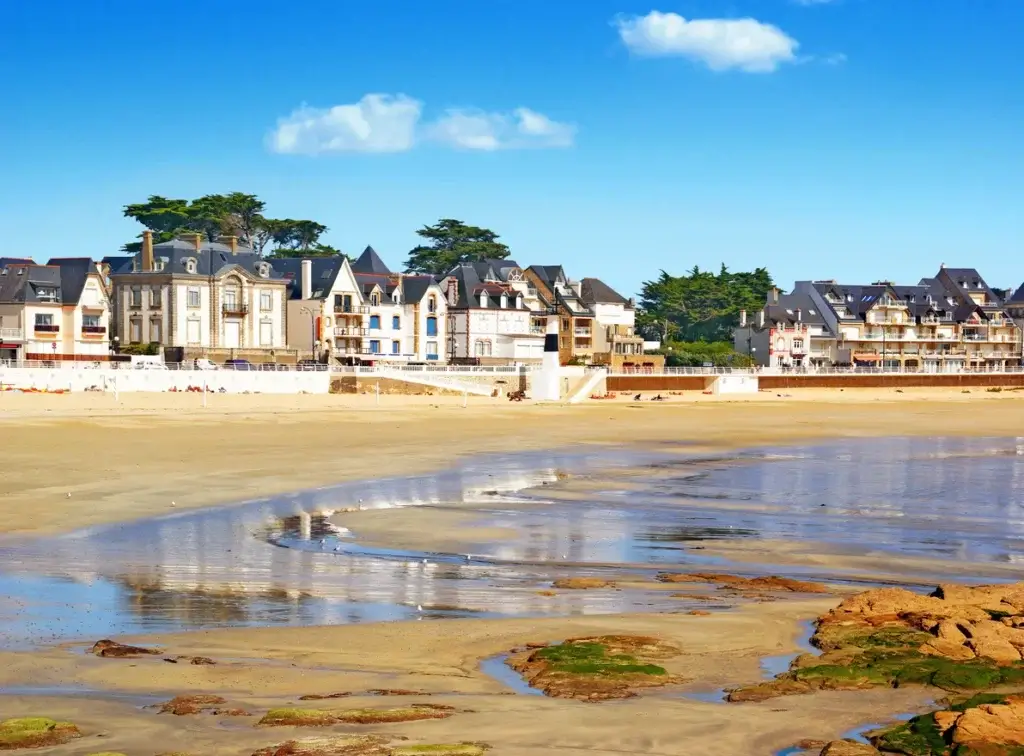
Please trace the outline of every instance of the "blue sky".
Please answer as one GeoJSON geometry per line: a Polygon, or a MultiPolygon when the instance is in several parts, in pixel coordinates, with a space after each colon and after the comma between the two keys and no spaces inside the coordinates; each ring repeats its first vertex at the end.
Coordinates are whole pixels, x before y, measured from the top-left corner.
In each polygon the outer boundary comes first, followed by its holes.
{"type": "Polygon", "coordinates": [[[804,276],[866,282],[883,278],[910,283],[946,264],[977,266],[993,286],[1017,286],[1024,278],[1024,259],[1018,254],[1024,229],[1024,60],[1017,50],[1024,35],[1024,4],[1013,0],[687,0],[651,4],[624,0],[377,0],[373,1],[182,0],[170,5],[121,0],[54,0],[48,3],[0,3],[0,201],[1,255],[110,255],[140,230],[121,216],[121,206],[153,194],[187,197],[234,190],[257,193],[274,216],[317,219],[331,228],[325,240],[353,253],[370,243],[396,268],[416,241],[414,229],[446,216],[489,227],[502,235],[520,264],[562,262],[573,277],[600,276],[628,296],[663,269],[767,266],[783,287],[804,276]]]}

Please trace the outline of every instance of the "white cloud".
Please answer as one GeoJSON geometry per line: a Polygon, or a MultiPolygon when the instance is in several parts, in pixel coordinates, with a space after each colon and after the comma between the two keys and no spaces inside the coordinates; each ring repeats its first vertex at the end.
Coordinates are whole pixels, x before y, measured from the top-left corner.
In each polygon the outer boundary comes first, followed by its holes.
{"type": "Polygon", "coordinates": [[[367,94],[357,103],[322,109],[303,106],[279,121],[267,140],[269,149],[277,153],[314,155],[348,152],[382,153],[408,151],[423,139],[459,149],[490,151],[505,149],[555,148],[572,146],[576,129],[573,125],[554,121],[541,113],[522,107],[508,113],[490,112],[473,109],[450,109],[433,122],[421,123],[422,103],[404,95],[367,94]]]}
{"type": "Polygon", "coordinates": [[[270,150],[280,153],[315,155],[329,153],[352,152],[384,153],[405,151],[414,147],[417,125],[421,117],[422,103],[404,95],[368,94],[355,104],[339,105],[325,109],[312,108],[304,105],[286,117],[279,120],[276,128],[269,136],[270,150]]]}
{"type": "Polygon", "coordinates": [[[822,62],[827,65],[840,65],[846,62],[848,59],[846,53],[835,53],[821,58],[822,62]]]}
{"type": "Polygon", "coordinates": [[[838,0],[792,0],[795,4],[803,6],[813,6],[830,4],[838,2],[838,0]]]}
{"type": "Polygon", "coordinates": [[[562,148],[572,146],[576,130],[573,125],[554,121],[542,114],[526,108],[518,108],[510,113],[498,113],[467,109],[450,109],[440,118],[425,129],[428,137],[438,142],[460,149],[490,151],[503,149],[562,148]]]}
{"type": "Polygon", "coordinates": [[[737,69],[748,72],[763,73],[775,71],[780,64],[795,62],[799,43],[775,26],[760,22],[752,18],[732,19],[701,19],[689,20],[677,14],[652,11],[645,16],[620,17],[614,22],[625,45],[635,54],[649,56],[679,56],[699,61],[716,71],[737,69]]]}

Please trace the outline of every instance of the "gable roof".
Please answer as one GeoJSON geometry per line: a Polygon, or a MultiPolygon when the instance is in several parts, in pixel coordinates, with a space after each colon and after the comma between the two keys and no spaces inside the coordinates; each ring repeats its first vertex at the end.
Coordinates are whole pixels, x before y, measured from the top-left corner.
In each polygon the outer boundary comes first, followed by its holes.
{"type": "Polygon", "coordinates": [[[778,324],[793,325],[798,322],[805,324],[818,325],[828,329],[825,321],[818,307],[807,293],[800,292],[780,295],[777,303],[767,303],[764,308],[766,324],[778,324]]]}
{"type": "Polygon", "coordinates": [[[51,258],[46,265],[58,267],[60,271],[61,299],[64,304],[77,304],[80,298],[89,274],[99,274],[96,266],[91,258],[51,258]]]}
{"type": "Polygon", "coordinates": [[[0,302],[13,303],[49,303],[61,305],[77,305],[84,289],[86,280],[90,274],[98,274],[95,264],[90,258],[54,258],[46,265],[15,263],[3,267],[4,274],[0,274],[0,302]],[[41,298],[39,294],[42,289],[53,290],[55,298],[41,298]]]}
{"type": "Polygon", "coordinates": [[[357,260],[350,265],[354,273],[369,273],[387,275],[391,274],[392,272],[371,246],[367,246],[363,252],[357,260]]]}
{"type": "MultiPolygon", "coordinates": [[[[114,271],[112,266],[111,275],[151,275],[168,274],[214,276],[234,266],[238,266],[254,277],[260,277],[257,267],[264,259],[246,247],[240,247],[233,253],[231,247],[222,243],[204,241],[198,250],[192,242],[179,238],[153,245],[153,261],[161,261],[164,269],[157,271],[141,271],[141,264],[136,264],[136,260],[141,261],[141,252],[132,256],[132,265],[114,271]],[[185,263],[189,259],[195,259],[196,269],[194,274],[189,273],[185,263]]],[[[278,261],[267,261],[270,266],[268,280],[281,280],[283,277],[273,264],[278,261]]]]}
{"type": "Polygon", "coordinates": [[[602,281],[596,278],[583,278],[581,282],[581,294],[580,298],[584,304],[591,306],[597,304],[615,304],[629,306],[628,300],[623,297],[602,281]]]}

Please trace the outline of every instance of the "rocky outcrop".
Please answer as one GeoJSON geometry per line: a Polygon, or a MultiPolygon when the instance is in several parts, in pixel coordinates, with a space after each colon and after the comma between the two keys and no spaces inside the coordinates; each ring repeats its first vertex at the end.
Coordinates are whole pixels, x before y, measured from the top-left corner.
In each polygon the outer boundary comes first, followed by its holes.
{"type": "Polygon", "coordinates": [[[225,708],[226,700],[218,695],[196,694],[178,696],[160,706],[160,713],[167,713],[179,716],[194,715],[202,713],[207,713],[220,716],[248,716],[249,712],[238,708],[225,708]]]}
{"type": "Polygon", "coordinates": [[[872,746],[847,740],[840,740],[828,743],[821,751],[819,756],[880,756],[880,752],[872,746]]]}
{"type": "Polygon", "coordinates": [[[7,750],[43,748],[63,744],[80,737],[81,733],[73,723],[61,722],[42,717],[27,717],[0,721],[0,751],[7,750]]]}
{"type": "Polygon", "coordinates": [[[88,652],[100,657],[111,658],[128,658],[149,655],[157,655],[162,653],[158,650],[142,647],[122,644],[108,639],[98,640],[89,650],[88,652]]]}
{"type": "Polygon", "coordinates": [[[575,577],[555,580],[552,585],[557,589],[570,589],[579,590],[609,588],[614,588],[615,584],[609,581],[592,577],[575,577]]]}
{"type": "Polygon", "coordinates": [[[726,574],[708,573],[659,573],[656,578],[659,582],[670,583],[691,583],[700,582],[716,584],[721,588],[737,591],[748,592],[781,593],[809,593],[820,594],[829,592],[827,587],[821,584],[797,580],[776,576],[749,578],[726,574]]]}
{"type": "Polygon", "coordinates": [[[905,723],[872,736],[873,743],[884,753],[901,753],[916,756],[1016,756],[1024,752],[1024,697],[982,694],[949,709],[916,717],[905,723]]]}

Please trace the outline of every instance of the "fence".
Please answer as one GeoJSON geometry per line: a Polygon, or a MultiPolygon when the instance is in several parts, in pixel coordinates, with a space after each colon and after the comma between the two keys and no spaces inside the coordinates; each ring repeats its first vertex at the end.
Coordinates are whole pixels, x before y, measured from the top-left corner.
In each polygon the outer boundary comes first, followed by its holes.
{"type": "Polygon", "coordinates": [[[270,394],[329,393],[330,375],[327,371],[229,371],[121,369],[99,368],[58,368],[8,367],[0,366],[0,390],[7,389],[52,392],[104,391],[109,392],[164,392],[207,391],[221,393],[266,393],[270,394]]]}

